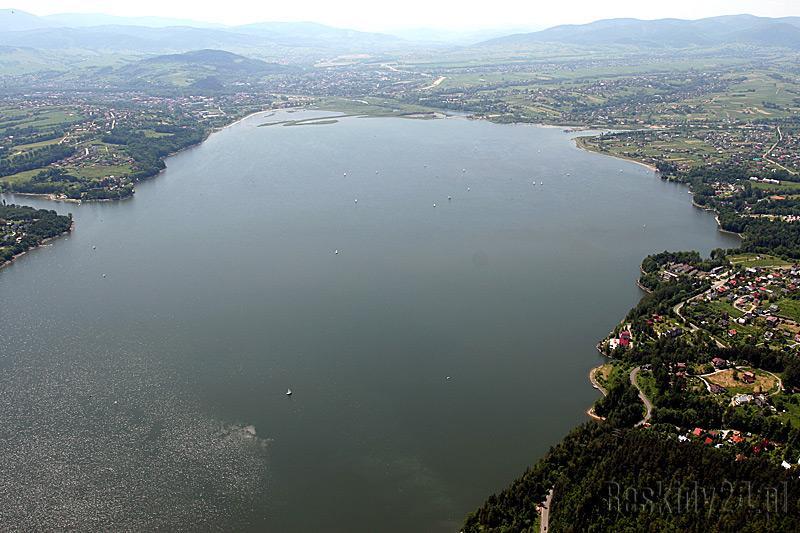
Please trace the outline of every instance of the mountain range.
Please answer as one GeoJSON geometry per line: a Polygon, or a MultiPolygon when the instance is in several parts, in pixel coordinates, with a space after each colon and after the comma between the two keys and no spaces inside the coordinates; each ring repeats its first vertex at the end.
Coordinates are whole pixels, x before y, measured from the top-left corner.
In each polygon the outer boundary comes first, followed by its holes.
{"type": "Polygon", "coordinates": [[[0,10],[0,45],[47,50],[77,50],[119,54],[153,54],[178,53],[191,50],[211,48],[271,57],[285,55],[292,59],[294,52],[322,55],[370,52],[377,53],[393,50],[415,48],[416,44],[391,35],[336,28],[310,22],[269,22],[231,27],[212,25],[172,19],[115,17],[102,15],[58,15],[40,17],[15,9],[0,10]]]}
{"type": "Polygon", "coordinates": [[[232,26],[154,17],[131,18],[97,14],[66,14],[41,17],[15,9],[0,10],[0,69],[7,65],[11,72],[30,72],[44,65],[62,62],[66,54],[95,62],[97,57],[136,58],[209,49],[223,50],[272,62],[291,63],[313,63],[322,58],[343,55],[396,56],[402,52],[452,50],[465,47],[525,50],[552,43],[590,48],[617,46],[652,48],[693,48],[737,45],[786,48],[800,51],[800,17],[770,18],[742,15],[715,17],[696,20],[662,19],[657,20],[609,19],[582,25],[564,25],[530,33],[519,33],[483,40],[496,34],[439,32],[425,29],[405,30],[401,36],[336,28],[311,22],[269,22],[232,26]],[[468,42],[469,35],[480,43],[468,42]]]}
{"type": "Polygon", "coordinates": [[[516,34],[484,41],[481,46],[508,46],[523,47],[534,44],[552,42],[583,46],[626,45],[677,48],[730,45],[742,44],[800,49],[800,17],[768,18],[749,15],[735,15],[692,20],[670,19],[649,20],[627,19],[607,19],[583,25],[563,25],[536,32],[516,34]]]}

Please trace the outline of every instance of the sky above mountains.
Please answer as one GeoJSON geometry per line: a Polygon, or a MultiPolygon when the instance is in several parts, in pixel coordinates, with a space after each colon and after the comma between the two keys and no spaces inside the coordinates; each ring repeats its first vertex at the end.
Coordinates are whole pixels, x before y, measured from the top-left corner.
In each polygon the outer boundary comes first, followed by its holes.
{"type": "Polygon", "coordinates": [[[472,0],[405,0],[399,3],[370,0],[297,0],[293,2],[259,2],[252,0],[227,0],[223,2],[206,3],[193,0],[138,0],[134,2],[99,0],[18,0],[10,2],[0,1],[0,8],[16,8],[39,15],[62,13],[102,13],[121,16],[157,16],[233,25],[267,21],[312,21],[335,26],[370,31],[390,31],[403,28],[435,28],[466,30],[501,27],[539,29],[560,24],[580,24],[606,18],[627,17],[650,19],[670,17],[692,19],[713,16],[746,13],[762,16],[777,17],[800,15],[800,4],[795,0],[674,0],[668,2],[644,2],[640,0],[562,0],[558,1],[526,0],[495,0],[489,3],[472,0]]]}

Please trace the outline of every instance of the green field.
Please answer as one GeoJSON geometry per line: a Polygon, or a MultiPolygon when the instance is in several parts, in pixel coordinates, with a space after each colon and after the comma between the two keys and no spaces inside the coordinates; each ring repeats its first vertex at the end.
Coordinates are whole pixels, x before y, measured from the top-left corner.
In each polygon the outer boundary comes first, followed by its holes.
{"type": "Polygon", "coordinates": [[[69,169],[70,174],[89,179],[97,179],[106,177],[111,175],[118,176],[123,176],[131,173],[132,169],[130,165],[127,164],[123,165],[109,165],[87,166],[69,169]]]}
{"type": "Polygon", "coordinates": [[[10,175],[2,177],[0,177],[0,182],[4,182],[10,184],[17,184],[25,182],[29,180],[35,175],[45,169],[39,168],[10,175]]]}
{"type": "Polygon", "coordinates": [[[793,427],[800,428],[800,394],[779,394],[772,397],[774,405],[778,411],[778,417],[785,422],[787,422],[793,427]]]}
{"type": "Polygon", "coordinates": [[[728,256],[727,258],[732,265],[737,266],[739,265],[747,267],[784,267],[791,266],[791,263],[778,257],[762,254],[737,254],[728,256]]]}
{"type": "Polygon", "coordinates": [[[145,137],[150,138],[159,138],[172,136],[173,134],[169,133],[157,132],[153,130],[149,129],[147,130],[143,130],[143,133],[145,137]]]}
{"type": "MultiPolygon", "coordinates": [[[[737,318],[742,317],[743,313],[737,309],[730,303],[724,300],[716,300],[708,303],[709,306],[715,313],[720,314],[726,314],[733,318],[737,318]]],[[[737,325],[734,329],[740,329],[741,325],[737,325]]],[[[731,326],[732,328],[735,326],[731,326]]]]}
{"type": "Polygon", "coordinates": [[[777,192],[784,191],[795,192],[800,191],[800,183],[797,182],[783,181],[779,184],[758,182],[752,182],[751,180],[750,184],[752,188],[757,189],[777,192]]]}
{"type": "Polygon", "coordinates": [[[13,150],[20,151],[24,151],[59,143],[63,137],[58,137],[53,139],[27,144],[15,146],[13,150]]]}
{"type": "Polygon", "coordinates": [[[780,314],[797,322],[800,322],[800,300],[788,299],[782,299],[777,302],[779,308],[780,314]]]}

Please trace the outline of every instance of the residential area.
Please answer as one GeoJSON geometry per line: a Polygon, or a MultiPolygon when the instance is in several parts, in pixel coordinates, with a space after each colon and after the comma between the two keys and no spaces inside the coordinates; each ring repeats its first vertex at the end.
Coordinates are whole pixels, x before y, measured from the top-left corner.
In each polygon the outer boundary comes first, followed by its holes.
{"type": "MultiPolygon", "coordinates": [[[[642,302],[652,301],[667,291],[678,290],[677,296],[657,306],[633,311],[597,348],[610,360],[592,373],[592,382],[605,395],[599,404],[608,403],[608,389],[629,383],[646,402],[641,425],[666,434],[682,443],[696,442],[717,448],[729,448],[740,458],[764,455],[788,468],[800,468],[800,265],[771,255],[738,253],[704,260],[689,253],[665,253],[647,258],[643,264],[640,287],[649,293],[642,302]]],[[[604,413],[597,404],[591,413],[604,413]]]]}

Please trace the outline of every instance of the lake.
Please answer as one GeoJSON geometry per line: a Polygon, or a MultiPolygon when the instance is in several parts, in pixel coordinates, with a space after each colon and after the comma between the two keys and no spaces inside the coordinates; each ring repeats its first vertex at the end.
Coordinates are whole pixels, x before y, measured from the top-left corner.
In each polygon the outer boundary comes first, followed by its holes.
{"type": "Polygon", "coordinates": [[[216,527],[276,531],[454,531],[478,504],[514,479],[579,422],[597,395],[587,382],[587,371],[601,360],[594,346],[642,296],[635,283],[642,257],[657,251],[736,247],[738,238],[718,232],[712,215],[692,207],[686,187],[661,181],[646,167],[576,149],[571,132],[527,125],[501,125],[464,119],[342,118],[337,124],[257,127],[264,122],[329,115],[309,111],[252,116],[211,136],[205,143],[168,159],[165,173],[137,187],[135,199],[118,203],[66,204],[5,195],[7,200],[74,213],[75,232],[25,256],[0,272],[0,409],[3,413],[0,498],[3,527],[101,529],[208,529],[216,527]]]}

